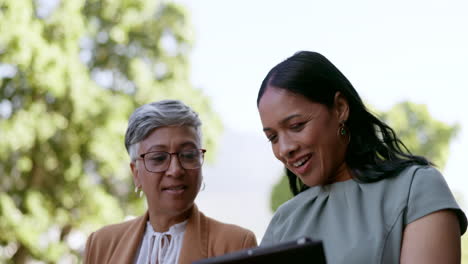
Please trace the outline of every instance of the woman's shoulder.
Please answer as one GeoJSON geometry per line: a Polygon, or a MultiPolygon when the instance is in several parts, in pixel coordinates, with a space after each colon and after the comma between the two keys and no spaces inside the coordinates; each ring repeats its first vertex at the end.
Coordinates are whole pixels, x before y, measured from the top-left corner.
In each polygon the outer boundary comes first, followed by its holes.
{"type": "Polygon", "coordinates": [[[446,190],[440,187],[442,184],[446,184],[441,173],[436,168],[429,166],[412,165],[404,169],[393,176],[376,182],[366,183],[353,179],[324,186],[314,186],[300,193],[280,206],[276,211],[271,222],[284,222],[290,218],[294,218],[303,211],[301,209],[317,206],[338,207],[352,203],[359,205],[373,206],[377,205],[381,206],[380,201],[385,201],[384,206],[385,212],[394,213],[406,207],[412,192],[426,188],[430,191],[434,190],[446,190]],[[420,186],[427,186],[423,188],[420,186]]]}
{"type": "Polygon", "coordinates": [[[460,208],[450,188],[441,172],[435,167],[427,165],[413,165],[406,168],[393,177],[376,182],[376,185],[381,185],[378,189],[383,195],[384,200],[395,205],[398,210],[405,210],[405,215],[404,224],[408,224],[422,217],[437,211],[448,209],[454,211],[459,219],[462,232],[465,232],[467,224],[466,216],[460,208]]]}
{"type": "Polygon", "coordinates": [[[442,174],[435,168],[431,166],[427,165],[411,165],[396,173],[391,177],[386,178],[375,182],[367,183],[363,183],[357,182],[360,186],[362,188],[370,190],[376,189],[380,192],[388,189],[388,193],[394,196],[395,192],[403,194],[409,192],[415,180],[419,181],[420,180],[431,181],[443,179],[442,174]]]}
{"type": "Polygon", "coordinates": [[[407,167],[400,172],[396,175],[396,178],[405,178],[410,181],[412,181],[415,177],[424,176],[434,178],[443,178],[442,174],[441,173],[436,167],[429,165],[412,165],[407,167]]]}
{"type": "Polygon", "coordinates": [[[411,183],[408,198],[407,223],[410,223],[424,216],[436,211],[448,209],[454,211],[458,217],[462,234],[466,231],[467,225],[467,219],[463,211],[462,211],[443,176],[439,170],[430,166],[421,166],[416,168],[416,170],[411,179],[411,183]]]}
{"type": "Polygon", "coordinates": [[[147,213],[145,215],[123,222],[105,226],[90,234],[87,239],[85,251],[85,263],[100,263],[109,262],[110,259],[123,256],[128,258],[128,256],[124,254],[125,249],[136,247],[141,238],[140,237],[144,229],[144,224],[147,218],[147,213]],[[119,251],[122,255],[114,254],[119,251]]]}
{"type": "Polygon", "coordinates": [[[358,195],[363,197],[372,204],[374,200],[385,200],[387,206],[392,204],[400,209],[407,206],[407,203],[410,202],[410,196],[416,192],[430,193],[437,190],[445,191],[448,189],[447,185],[441,173],[435,167],[427,165],[411,165],[396,173],[392,176],[375,182],[367,183],[357,181],[359,180],[354,180],[348,185],[346,190],[349,194],[353,190],[358,195]]]}
{"type": "Polygon", "coordinates": [[[389,188],[393,197],[396,194],[400,194],[406,197],[420,191],[425,193],[440,192],[446,192],[450,190],[441,172],[436,168],[429,165],[412,165],[404,169],[395,176],[379,181],[383,188],[389,188]]]}

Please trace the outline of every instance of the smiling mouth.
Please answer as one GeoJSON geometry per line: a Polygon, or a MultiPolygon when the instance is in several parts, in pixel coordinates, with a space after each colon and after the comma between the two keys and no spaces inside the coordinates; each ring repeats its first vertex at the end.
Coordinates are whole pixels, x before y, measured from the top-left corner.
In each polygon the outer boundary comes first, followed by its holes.
{"type": "Polygon", "coordinates": [[[309,153],[309,154],[304,156],[298,160],[292,163],[287,163],[287,165],[291,171],[293,171],[294,174],[299,175],[306,173],[310,166],[310,162],[309,162],[313,156],[313,153],[309,153]]]}
{"type": "Polygon", "coordinates": [[[305,163],[310,159],[310,156],[307,156],[303,158],[296,162],[292,164],[294,168],[297,168],[301,166],[305,163]]]}
{"type": "Polygon", "coordinates": [[[288,164],[294,168],[298,168],[305,164],[311,157],[313,155],[308,155],[295,162],[291,164],[288,164]]]}
{"type": "Polygon", "coordinates": [[[174,194],[179,194],[184,192],[187,188],[187,186],[183,185],[179,185],[177,186],[173,186],[167,187],[162,189],[163,192],[166,192],[174,194]]]}

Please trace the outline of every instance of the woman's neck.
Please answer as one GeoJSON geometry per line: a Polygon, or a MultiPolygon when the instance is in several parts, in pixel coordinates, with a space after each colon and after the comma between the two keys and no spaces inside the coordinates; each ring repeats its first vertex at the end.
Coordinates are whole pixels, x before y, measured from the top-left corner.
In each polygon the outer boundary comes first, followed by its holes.
{"type": "Polygon", "coordinates": [[[180,214],[175,215],[159,213],[152,210],[150,210],[149,215],[149,220],[155,232],[164,232],[168,231],[170,227],[174,225],[182,222],[189,218],[190,214],[191,214],[192,208],[191,208],[180,214]]]}
{"type": "Polygon", "coordinates": [[[350,179],[352,179],[352,173],[348,166],[347,166],[345,162],[343,162],[337,169],[336,171],[330,179],[329,178],[328,184],[330,184],[338,182],[346,181],[350,179]]]}

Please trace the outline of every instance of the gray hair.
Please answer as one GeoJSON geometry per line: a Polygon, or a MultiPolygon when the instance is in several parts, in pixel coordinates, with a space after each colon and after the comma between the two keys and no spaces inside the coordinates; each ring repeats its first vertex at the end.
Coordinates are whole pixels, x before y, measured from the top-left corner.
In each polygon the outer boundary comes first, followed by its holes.
{"type": "Polygon", "coordinates": [[[143,140],[156,128],[171,126],[190,126],[195,128],[198,136],[198,140],[201,141],[201,121],[196,112],[179,100],[164,100],[150,103],[141,106],[135,110],[129,119],[128,126],[125,137],[125,146],[133,163],[137,158],[137,152],[139,143],[143,140]]]}

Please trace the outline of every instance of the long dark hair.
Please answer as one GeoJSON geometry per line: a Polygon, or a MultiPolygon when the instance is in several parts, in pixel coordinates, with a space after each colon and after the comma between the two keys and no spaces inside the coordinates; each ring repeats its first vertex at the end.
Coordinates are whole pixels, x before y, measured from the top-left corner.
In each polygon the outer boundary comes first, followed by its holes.
{"type": "MultiPolygon", "coordinates": [[[[302,95],[312,101],[323,104],[330,108],[333,106],[335,93],[339,92],[347,99],[349,106],[349,117],[345,124],[349,129],[351,136],[345,158],[346,163],[354,172],[353,177],[362,182],[374,182],[395,175],[407,167],[414,164],[425,165],[433,164],[424,157],[412,155],[400,139],[396,135],[394,130],[368,111],[357,92],[349,81],[329,60],[319,53],[307,51],[301,51],[288,58],[271,69],[261,84],[257,99],[257,106],[267,87],[272,86],[302,95]]],[[[286,173],[288,178],[291,191],[295,195],[309,188],[299,180],[296,175],[286,169],[286,173]]]]}

